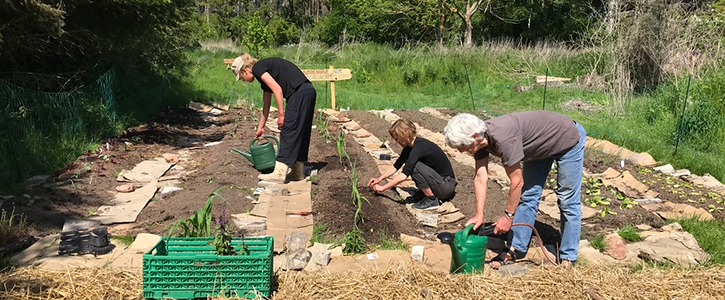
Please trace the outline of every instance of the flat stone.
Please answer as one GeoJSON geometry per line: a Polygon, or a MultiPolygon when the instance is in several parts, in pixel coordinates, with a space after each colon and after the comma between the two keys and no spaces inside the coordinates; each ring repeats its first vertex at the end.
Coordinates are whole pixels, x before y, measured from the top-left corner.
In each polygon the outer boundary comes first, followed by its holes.
{"type": "Polygon", "coordinates": [[[666,164],[666,165],[655,167],[654,170],[667,174],[671,173],[675,171],[674,167],[670,164],[666,164]]]}
{"type": "Polygon", "coordinates": [[[637,229],[642,231],[651,230],[653,227],[649,225],[645,224],[640,224],[635,226],[637,229]]]}
{"type": "Polygon", "coordinates": [[[130,183],[121,185],[115,187],[115,190],[120,193],[129,193],[134,191],[135,190],[135,186],[133,184],[130,183]]]}
{"type": "Polygon", "coordinates": [[[655,166],[657,162],[656,161],[650,154],[646,153],[638,153],[629,158],[628,160],[633,163],[639,166],[646,167],[651,167],[655,166]]]}
{"type": "Polygon", "coordinates": [[[529,269],[527,265],[525,264],[512,264],[508,265],[504,265],[500,267],[497,271],[498,274],[503,277],[520,277],[524,276],[528,273],[529,269]]]}
{"type": "Polygon", "coordinates": [[[610,235],[606,237],[606,250],[604,253],[610,256],[615,259],[620,260],[625,260],[627,257],[627,252],[624,240],[616,233],[610,235]]]}
{"type": "Polygon", "coordinates": [[[691,174],[691,172],[687,169],[679,169],[681,170],[677,170],[669,174],[672,176],[675,177],[683,177],[690,176],[691,174]]]}
{"type": "Polygon", "coordinates": [[[652,204],[656,204],[664,202],[662,201],[664,200],[657,198],[652,198],[648,199],[636,199],[632,200],[635,201],[639,205],[644,206],[652,204]]]}
{"type": "Polygon", "coordinates": [[[718,191],[723,195],[725,195],[725,186],[718,180],[714,177],[708,174],[702,176],[692,175],[686,179],[695,184],[703,186],[712,188],[718,191]]]}
{"type": "Polygon", "coordinates": [[[239,228],[244,230],[251,236],[262,232],[267,229],[267,225],[266,218],[251,215],[248,213],[242,213],[240,214],[235,214],[231,215],[233,221],[239,228]]]}
{"type": "Polygon", "coordinates": [[[419,262],[423,262],[424,257],[425,247],[423,246],[413,246],[411,250],[411,257],[413,260],[414,261],[419,262]]]}

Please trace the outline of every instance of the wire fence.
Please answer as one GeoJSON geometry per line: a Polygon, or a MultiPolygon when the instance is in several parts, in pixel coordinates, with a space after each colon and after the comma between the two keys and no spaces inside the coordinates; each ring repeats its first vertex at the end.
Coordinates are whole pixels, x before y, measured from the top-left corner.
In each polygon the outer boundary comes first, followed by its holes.
{"type": "Polygon", "coordinates": [[[114,70],[110,70],[94,82],[76,90],[56,93],[40,92],[16,86],[6,81],[0,80],[0,141],[0,183],[4,187],[20,182],[31,176],[54,171],[73,159],[91,144],[96,143],[103,137],[113,133],[118,129],[120,122],[115,112],[117,101],[117,95],[115,91],[116,77],[114,70]]]}

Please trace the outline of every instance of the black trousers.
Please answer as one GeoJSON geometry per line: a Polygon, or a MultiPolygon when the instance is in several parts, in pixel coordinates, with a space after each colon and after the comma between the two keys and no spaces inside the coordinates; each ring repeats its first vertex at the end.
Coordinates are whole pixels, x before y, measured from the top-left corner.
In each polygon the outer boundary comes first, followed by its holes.
{"type": "Polygon", "coordinates": [[[413,174],[411,176],[417,188],[420,189],[430,188],[434,195],[441,201],[447,201],[452,199],[455,195],[455,189],[457,185],[455,178],[448,176],[443,177],[432,168],[420,162],[418,162],[414,168],[413,174]]]}
{"type": "Polygon", "coordinates": [[[314,116],[316,101],[316,91],[311,83],[305,83],[286,100],[285,118],[284,124],[280,132],[280,145],[277,158],[278,161],[291,167],[298,161],[306,162],[308,160],[309,148],[311,137],[311,130],[314,116]]]}

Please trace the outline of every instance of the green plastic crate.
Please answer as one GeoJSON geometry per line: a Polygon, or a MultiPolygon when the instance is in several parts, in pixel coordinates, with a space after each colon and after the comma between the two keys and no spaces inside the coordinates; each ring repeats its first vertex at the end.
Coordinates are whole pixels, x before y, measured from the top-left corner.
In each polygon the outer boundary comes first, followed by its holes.
{"type": "Polygon", "coordinates": [[[223,295],[227,297],[253,298],[259,295],[266,297],[270,296],[273,272],[273,237],[259,238],[232,239],[232,244],[236,251],[240,251],[243,244],[249,250],[249,254],[243,255],[225,256],[217,255],[213,243],[214,238],[164,238],[150,251],[143,256],[143,291],[145,299],[203,299],[223,295]]]}

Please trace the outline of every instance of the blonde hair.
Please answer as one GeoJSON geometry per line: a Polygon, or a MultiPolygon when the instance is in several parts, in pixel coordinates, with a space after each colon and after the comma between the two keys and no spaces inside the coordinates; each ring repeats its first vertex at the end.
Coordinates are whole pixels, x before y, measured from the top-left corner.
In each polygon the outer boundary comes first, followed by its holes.
{"type": "Polygon", "coordinates": [[[236,58],[235,59],[231,66],[235,73],[239,73],[242,69],[246,68],[250,68],[254,66],[258,61],[258,60],[249,54],[248,53],[244,53],[236,58]]]}
{"type": "Polygon", "coordinates": [[[416,136],[416,127],[414,123],[409,120],[405,119],[399,119],[393,123],[389,130],[389,133],[393,139],[398,140],[406,141],[411,144],[414,140],[416,136]]]}

